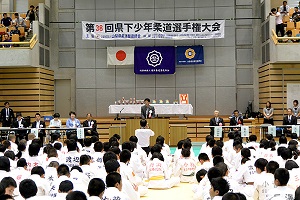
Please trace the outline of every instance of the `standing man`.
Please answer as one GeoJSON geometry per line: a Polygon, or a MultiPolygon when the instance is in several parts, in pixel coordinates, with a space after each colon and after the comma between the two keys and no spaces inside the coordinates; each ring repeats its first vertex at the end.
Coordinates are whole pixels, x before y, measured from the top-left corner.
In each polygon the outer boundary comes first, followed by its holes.
{"type": "Polygon", "coordinates": [[[155,116],[155,109],[154,107],[150,105],[150,99],[148,98],[147,97],[144,101],[144,103],[145,105],[141,107],[141,118],[143,119],[154,118],[155,116]]]}
{"type": "Polygon", "coordinates": [[[88,127],[92,129],[85,129],[85,136],[94,136],[92,135],[98,136],[97,127],[97,121],[92,119],[92,114],[90,113],[89,112],[86,116],[87,119],[83,122],[83,127],[88,127]]]}
{"type": "Polygon", "coordinates": [[[5,106],[1,111],[1,117],[0,117],[2,120],[2,127],[11,127],[12,123],[14,119],[14,114],[13,110],[9,107],[9,102],[5,102],[4,105],[5,106]]]}
{"type": "Polygon", "coordinates": [[[138,139],[138,143],[141,147],[146,153],[148,157],[148,155],[150,151],[150,146],[149,148],[150,142],[150,137],[155,135],[155,134],[149,127],[146,120],[145,119],[141,119],[143,120],[140,120],[140,129],[136,129],[135,131],[135,135],[138,139]]]}
{"type": "Polygon", "coordinates": [[[41,121],[41,117],[40,113],[36,113],[35,116],[35,120],[32,124],[32,128],[34,128],[40,129],[39,131],[39,134],[38,135],[43,145],[44,140],[42,139],[46,136],[45,129],[41,129],[39,128],[45,128],[46,126],[44,121],[41,121]]]}
{"type": "MultiPolygon", "coordinates": [[[[219,112],[220,111],[216,110],[214,112],[214,117],[210,119],[210,125],[208,126],[224,126],[225,124],[223,118],[219,117],[219,112]]],[[[214,128],[211,128],[210,135],[214,137],[214,128]]],[[[223,133],[222,134],[223,136],[223,133]]]]}
{"type": "MultiPolygon", "coordinates": [[[[230,120],[230,126],[234,126],[243,125],[243,119],[240,115],[239,117],[239,112],[238,110],[234,110],[234,115],[230,120]]],[[[241,129],[239,128],[233,128],[233,131],[238,131],[241,129]]]]}
{"type": "MultiPolygon", "coordinates": [[[[287,117],[286,115],[283,119],[283,125],[297,125],[297,118],[294,116],[293,115],[292,109],[290,108],[288,108],[287,111],[287,117]]],[[[290,136],[291,134],[292,128],[290,127],[285,127],[283,130],[283,132],[287,135],[285,136],[290,136]]]]}

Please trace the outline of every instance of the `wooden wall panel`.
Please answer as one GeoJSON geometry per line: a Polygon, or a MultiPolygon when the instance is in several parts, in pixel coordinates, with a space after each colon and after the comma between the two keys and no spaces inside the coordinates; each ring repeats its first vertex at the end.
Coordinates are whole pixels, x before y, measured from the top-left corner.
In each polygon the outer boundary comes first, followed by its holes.
{"type": "Polygon", "coordinates": [[[300,64],[268,64],[268,65],[260,67],[259,71],[259,105],[261,113],[265,105],[266,101],[272,101],[272,107],[275,109],[274,114],[274,120],[276,125],[281,125],[283,117],[286,113],[287,103],[286,105],[287,97],[287,83],[300,83],[300,64]]]}
{"type": "Polygon", "coordinates": [[[21,111],[23,116],[29,116],[33,117],[36,112],[40,112],[42,116],[48,115],[52,115],[54,111],[54,75],[53,71],[46,69],[42,68],[30,67],[8,67],[4,68],[0,68],[0,93],[2,102],[9,101],[11,106],[15,113],[21,111]]]}

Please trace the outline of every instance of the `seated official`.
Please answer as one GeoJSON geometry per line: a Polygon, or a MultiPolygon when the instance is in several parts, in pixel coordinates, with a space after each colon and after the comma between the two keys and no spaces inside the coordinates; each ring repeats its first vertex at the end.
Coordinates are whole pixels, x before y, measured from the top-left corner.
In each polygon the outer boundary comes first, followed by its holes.
{"type": "MultiPolygon", "coordinates": [[[[219,111],[215,110],[214,113],[214,117],[210,119],[210,125],[208,126],[224,126],[225,124],[223,118],[219,117],[219,111]]],[[[213,136],[214,136],[214,128],[211,128],[210,135],[213,136]]],[[[223,132],[222,135],[223,137],[223,132]]]]}
{"type": "Polygon", "coordinates": [[[9,107],[9,102],[5,102],[4,105],[5,106],[1,111],[1,117],[0,117],[2,121],[2,127],[11,127],[12,123],[14,120],[14,114],[13,110],[9,107]]]}
{"type": "Polygon", "coordinates": [[[150,105],[150,99],[148,98],[147,97],[144,101],[144,103],[145,105],[141,107],[141,117],[142,119],[153,118],[155,117],[155,109],[154,107],[150,105]]]}
{"type": "Polygon", "coordinates": [[[136,129],[135,131],[135,135],[138,139],[138,141],[137,143],[146,153],[148,155],[150,151],[150,146],[149,148],[150,142],[150,137],[155,135],[155,133],[150,129],[146,120],[145,119],[141,119],[143,120],[140,120],[140,129],[136,129]]]}
{"type": "Polygon", "coordinates": [[[269,124],[274,125],[273,118],[274,110],[275,109],[271,107],[271,102],[269,101],[266,102],[266,107],[263,109],[264,121],[263,123],[265,124],[269,124]]]}
{"type": "Polygon", "coordinates": [[[8,14],[7,13],[3,13],[3,18],[1,20],[1,25],[2,23],[5,27],[9,27],[12,23],[12,19],[6,15],[8,14]]]}
{"type": "Polygon", "coordinates": [[[92,119],[92,115],[93,114],[89,113],[86,115],[87,119],[83,122],[83,127],[88,127],[92,129],[85,129],[85,136],[94,136],[92,135],[98,136],[97,127],[97,121],[92,119]]]}
{"type": "MultiPolygon", "coordinates": [[[[50,120],[49,128],[61,128],[62,126],[61,120],[58,118],[60,118],[60,114],[59,113],[55,113],[53,116],[53,119],[50,120]]],[[[60,131],[58,130],[53,130],[53,131],[51,130],[50,132],[51,138],[54,133],[60,135],[60,131]]]]}
{"type": "MultiPolygon", "coordinates": [[[[236,126],[243,125],[243,119],[240,115],[239,117],[239,112],[238,110],[234,110],[234,115],[230,120],[230,126],[236,126]]],[[[241,129],[239,128],[232,128],[233,131],[238,131],[241,129]]]]}
{"type": "MultiPolygon", "coordinates": [[[[287,110],[287,117],[286,115],[283,119],[283,125],[297,125],[297,119],[296,117],[292,115],[292,110],[293,109],[289,108],[287,110]]],[[[292,127],[287,127],[283,129],[283,133],[284,133],[288,136],[290,136],[291,135],[292,127]]]]}
{"type": "MultiPolygon", "coordinates": [[[[66,127],[69,128],[80,128],[81,126],[80,122],[76,117],[76,113],[74,111],[70,111],[69,115],[70,117],[66,122],[66,127]]],[[[66,131],[67,139],[69,139],[69,136],[73,133],[77,134],[76,133],[76,130],[68,130],[66,131]]]]}
{"type": "MultiPolygon", "coordinates": [[[[35,121],[33,122],[31,127],[34,128],[46,128],[46,125],[44,121],[41,121],[41,117],[40,113],[36,113],[35,116],[35,121]]],[[[40,139],[41,142],[43,143],[44,140],[43,139],[46,135],[45,129],[40,129],[38,135],[40,139]]]]}
{"type": "MultiPolygon", "coordinates": [[[[16,120],[13,122],[12,126],[13,128],[17,128],[21,129],[23,128],[27,128],[28,126],[27,122],[24,120],[21,113],[16,113],[16,120]]],[[[17,139],[17,141],[19,141],[23,139],[26,139],[27,137],[27,132],[29,131],[25,130],[16,130],[15,132],[17,139]]]]}

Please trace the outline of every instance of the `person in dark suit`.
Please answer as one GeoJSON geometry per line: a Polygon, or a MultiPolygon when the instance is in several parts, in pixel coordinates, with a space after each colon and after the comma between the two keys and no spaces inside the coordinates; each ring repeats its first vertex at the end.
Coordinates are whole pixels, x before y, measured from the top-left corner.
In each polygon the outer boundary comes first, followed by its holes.
{"type": "Polygon", "coordinates": [[[17,141],[19,141],[23,139],[26,139],[27,137],[27,132],[29,131],[25,130],[21,130],[23,128],[27,128],[28,126],[28,125],[24,119],[23,118],[21,113],[16,113],[16,120],[13,122],[12,127],[15,128],[21,129],[20,130],[16,130],[15,132],[17,139],[17,141]]]}
{"type": "Polygon", "coordinates": [[[92,114],[90,113],[89,112],[86,116],[87,118],[88,119],[83,122],[83,127],[89,127],[92,129],[85,129],[85,136],[94,136],[92,135],[98,136],[97,127],[97,121],[92,119],[92,114]]]}
{"type": "Polygon", "coordinates": [[[15,117],[14,118],[14,113],[12,109],[9,106],[9,102],[5,102],[4,105],[5,107],[1,110],[1,114],[0,118],[2,121],[2,127],[11,127],[12,123],[13,122],[15,117]]]}
{"type": "MultiPolygon", "coordinates": [[[[283,125],[297,125],[297,118],[291,113],[293,113],[291,108],[288,108],[287,111],[287,117],[286,115],[283,119],[283,125]]],[[[290,136],[291,134],[292,129],[291,127],[287,127],[283,129],[283,133],[287,134],[286,135],[286,136],[290,136]]]]}
{"type": "MultiPolygon", "coordinates": [[[[230,119],[230,126],[234,126],[243,125],[243,119],[240,115],[239,117],[239,112],[238,110],[234,110],[233,114],[235,115],[230,119]]],[[[234,128],[231,130],[235,131],[239,131],[241,129],[239,128],[234,128]]]]}
{"type": "MultiPolygon", "coordinates": [[[[224,126],[225,124],[223,118],[219,117],[219,111],[215,110],[214,113],[214,117],[210,119],[210,125],[208,126],[224,126]]],[[[210,135],[214,137],[214,128],[211,128],[210,135]]],[[[223,133],[222,134],[223,136],[223,133]]]]}
{"type": "MultiPolygon", "coordinates": [[[[44,121],[41,121],[41,117],[40,113],[36,113],[35,116],[35,121],[33,122],[31,127],[34,128],[46,128],[46,125],[44,121]]],[[[40,129],[39,132],[38,137],[39,135],[40,140],[42,143],[42,145],[44,140],[43,139],[46,135],[45,129],[40,129]]]]}
{"type": "Polygon", "coordinates": [[[155,117],[155,109],[154,107],[150,105],[150,99],[148,98],[147,97],[144,101],[144,103],[145,105],[141,107],[141,117],[142,119],[153,118],[155,117]]]}

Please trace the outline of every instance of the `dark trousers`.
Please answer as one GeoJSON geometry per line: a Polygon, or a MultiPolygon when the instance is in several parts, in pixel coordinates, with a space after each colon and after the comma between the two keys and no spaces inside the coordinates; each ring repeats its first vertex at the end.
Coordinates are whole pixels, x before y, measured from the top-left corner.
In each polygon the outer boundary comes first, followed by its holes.
{"type": "Polygon", "coordinates": [[[150,152],[150,147],[149,146],[147,147],[141,147],[146,153],[147,155],[147,157],[150,152]]]}
{"type": "Polygon", "coordinates": [[[278,34],[280,31],[281,37],[284,37],[284,24],[277,24],[276,27],[276,33],[278,37],[280,35],[278,34]]]}
{"type": "Polygon", "coordinates": [[[2,122],[2,127],[10,127],[11,126],[11,122],[10,121],[6,121],[5,118],[2,122]]]}
{"type": "Polygon", "coordinates": [[[264,122],[262,123],[267,124],[275,125],[274,124],[273,119],[268,119],[264,118],[264,122]]]}

